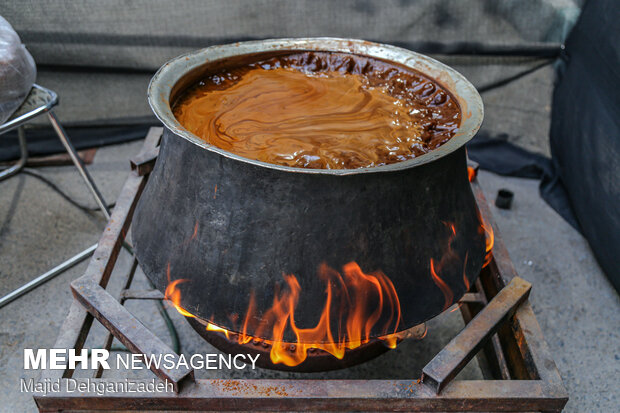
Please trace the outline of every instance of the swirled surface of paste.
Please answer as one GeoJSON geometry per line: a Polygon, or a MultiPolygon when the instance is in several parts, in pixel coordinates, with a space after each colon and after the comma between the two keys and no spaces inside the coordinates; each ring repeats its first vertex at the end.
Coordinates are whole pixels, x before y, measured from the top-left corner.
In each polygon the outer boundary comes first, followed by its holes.
{"type": "Polygon", "coordinates": [[[436,82],[410,69],[372,58],[344,53],[302,52],[267,59],[205,75],[200,82],[183,93],[172,108],[177,120],[189,131],[212,145],[247,158],[286,166],[323,169],[348,169],[378,166],[407,160],[436,148],[451,138],[458,129],[461,117],[460,109],[454,98],[436,82]]]}

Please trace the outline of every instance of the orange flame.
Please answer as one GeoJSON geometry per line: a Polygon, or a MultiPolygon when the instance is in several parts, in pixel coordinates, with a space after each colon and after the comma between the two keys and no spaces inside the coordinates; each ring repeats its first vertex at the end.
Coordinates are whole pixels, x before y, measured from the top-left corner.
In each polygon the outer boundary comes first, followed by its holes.
{"type": "MultiPolygon", "coordinates": [[[[483,268],[487,266],[490,262],[492,258],[492,250],[494,242],[494,237],[493,230],[490,224],[486,223],[480,214],[479,216],[483,231],[485,232],[486,240],[486,254],[483,266],[483,268]]],[[[473,167],[469,166],[467,168],[468,178],[471,183],[477,175],[476,171],[473,167]]]]}
{"type": "Polygon", "coordinates": [[[475,178],[477,174],[475,169],[472,167],[468,166],[467,168],[468,178],[471,183],[475,178]]]}
{"type": "Polygon", "coordinates": [[[195,224],[193,233],[191,237],[190,236],[190,241],[192,241],[196,239],[198,232],[199,224],[198,226],[198,221],[196,221],[195,224]]]}
{"type": "Polygon", "coordinates": [[[466,270],[468,255],[466,252],[463,264],[463,280],[465,288],[465,292],[468,292],[470,289],[470,283],[468,278],[467,277],[466,270]]]}
{"type": "Polygon", "coordinates": [[[486,252],[485,259],[483,264],[483,268],[489,264],[492,259],[492,251],[494,244],[494,234],[492,226],[487,222],[480,216],[481,226],[485,234],[486,252]]]}
{"type": "MultiPolygon", "coordinates": [[[[494,235],[493,230],[490,224],[486,222],[479,213],[479,219],[481,223],[481,229],[484,231],[486,240],[486,252],[485,259],[483,264],[483,268],[487,266],[490,262],[492,258],[492,250],[494,243],[494,235]]],[[[473,167],[469,166],[467,168],[468,178],[471,183],[476,177],[477,173],[473,167]]]]}
{"type": "MultiPolygon", "coordinates": [[[[482,226],[482,230],[484,231],[486,239],[486,253],[483,268],[487,266],[490,262],[492,258],[492,250],[494,243],[494,237],[493,230],[490,224],[485,221],[479,213],[479,218],[482,226]]],[[[477,171],[473,167],[469,166],[467,168],[468,178],[471,183],[477,176],[477,171]]],[[[469,290],[469,288],[466,289],[469,290]]]]}
{"type": "Polygon", "coordinates": [[[189,280],[183,279],[179,279],[168,284],[168,285],[165,291],[165,299],[169,300],[174,306],[179,313],[185,316],[194,318],[195,316],[186,310],[180,305],[181,299],[181,294],[180,290],[175,287],[179,284],[189,280]]]}
{"type": "Polygon", "coordinates": [[[446,283],[438,276],[435,270],[435,266],[434,261],[431,257],[430,262],[430,270],[431,276],[436,285],[439,287],[443,294],[445,299],[443,310],[445,310],[450,307],[454,297],[454,295],[452,291],[446,283]]]}
{"type": "Polygon", "coordinates": [[[452,223],[442,222],[451,231],[447,242],[447,248],[438,263],[435,259],[430,258],[430,274],[433,281],[442,292],[445,300],[443,309],[444,311],[451,306],[454,298],[454,293],[444,280],[438,274],[446,264],[460,261],[459,257],[452,248],[452,244],[456,236],[456,226],[452,223]]]}
{"type": "MultiPolygon", "coordinates": [[[[463,262],[463,283],[465,287],[465,292],[467,293],[470,289],[470,282],[468,278],[467,279],[466,269],[467,265],[468,253],[465,253],[465,258],[463,262]]],[[[460,301],[450,312],[453,312],[461,308],[462,304],[460,301]]]]}
{"type": "MultiPolygon", "coordinates": [[[[297,325],[295,314],[302,290],[297,278],[293,275],[284,275],[285,289],[276,288],[272,304],[270,308],[258,316],[254,296],[251,294],[249,303],[240,333],[233,336],[229,331],[211,323],[207,323],[206,330],[220,332],[242,344],[250,342],[265,342],[271,346],[270,357],[273,363],[282,363],[289,366],[295,366],[306,360],[309,349],[320,349],[339,359],[344,357],[346,349],[354,349],[370,341],[373,328],[382,320],[381,338],[388,347],[395,348],[401,338],[397,333],[401,320],[400,302],[393,284],[386,275],[379,271],[372,273],[364,273],[357,263],[351,262],[343,267],[342,274],[323,263],[319,268],[319,277],[326,282],[326,298],[317,324],[311,328],[301,328],[297,325]],[[285,335],[292,334],[295,339],[291,342],[285,342],[285,335]],[[272,337],[269,341],[257,337],[272,337]]],[[[177,286],[186,280],[181,279],[169,282],[165,296],[183,316],[195,317],[180,305],[181,293],[177,286]]]]}
{"type": "Polygon", "coordinates": [[[223,328],[222,328],[210,323],[207,323],[206,330],[209,331],[213,331],[222,333],[227,337],[225,338],[230,339],[229,331],[223,328]]]}

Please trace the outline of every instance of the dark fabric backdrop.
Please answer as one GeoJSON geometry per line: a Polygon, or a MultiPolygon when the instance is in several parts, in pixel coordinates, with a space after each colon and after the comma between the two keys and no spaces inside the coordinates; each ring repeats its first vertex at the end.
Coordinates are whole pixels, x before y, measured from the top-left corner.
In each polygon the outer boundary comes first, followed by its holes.
{"type": "Polygon", "coordinates": [[[568,38],[559,71],[558,82],[554,92],[550,138],[554,169],[566,188],[570,203],[581,228],[601,266],[618,291],[620,291],[620,60],[620,6],[617,0],[592,0],[585,5],[581,17],[568,38]]]}

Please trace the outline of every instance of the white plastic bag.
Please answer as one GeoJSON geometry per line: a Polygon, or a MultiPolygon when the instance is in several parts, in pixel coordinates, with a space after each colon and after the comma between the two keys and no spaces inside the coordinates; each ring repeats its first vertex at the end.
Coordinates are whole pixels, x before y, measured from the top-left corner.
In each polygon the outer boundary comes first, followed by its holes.
{"type": "Polygon", "coordinates": [[[0,124],[4,123],[22,103],[29,93],[36,78],[36,68],[34,60],[30,54],[22,44],[20,38],[9,23],[4,18],[0,16],[0,124]]]}

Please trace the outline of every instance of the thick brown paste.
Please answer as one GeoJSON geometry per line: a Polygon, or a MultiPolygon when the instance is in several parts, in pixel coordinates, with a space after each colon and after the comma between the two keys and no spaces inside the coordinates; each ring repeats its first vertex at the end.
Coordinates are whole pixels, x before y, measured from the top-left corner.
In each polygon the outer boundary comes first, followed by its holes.
{"type": "Polygon", "coordinates": [[[459,128],[461,113],[456,100],[437,83],[413,70],[368,57],[343,53],[315,52],[300,52],[251,63],[207,75],[196,85],[188,89],[177,101],[173,108],[176,118],[186,129],[210,144],[244,157],[286,166],[328,169],[361,168],[389,164],[413,158],[436,148],[450,139],[459,128]]]}

